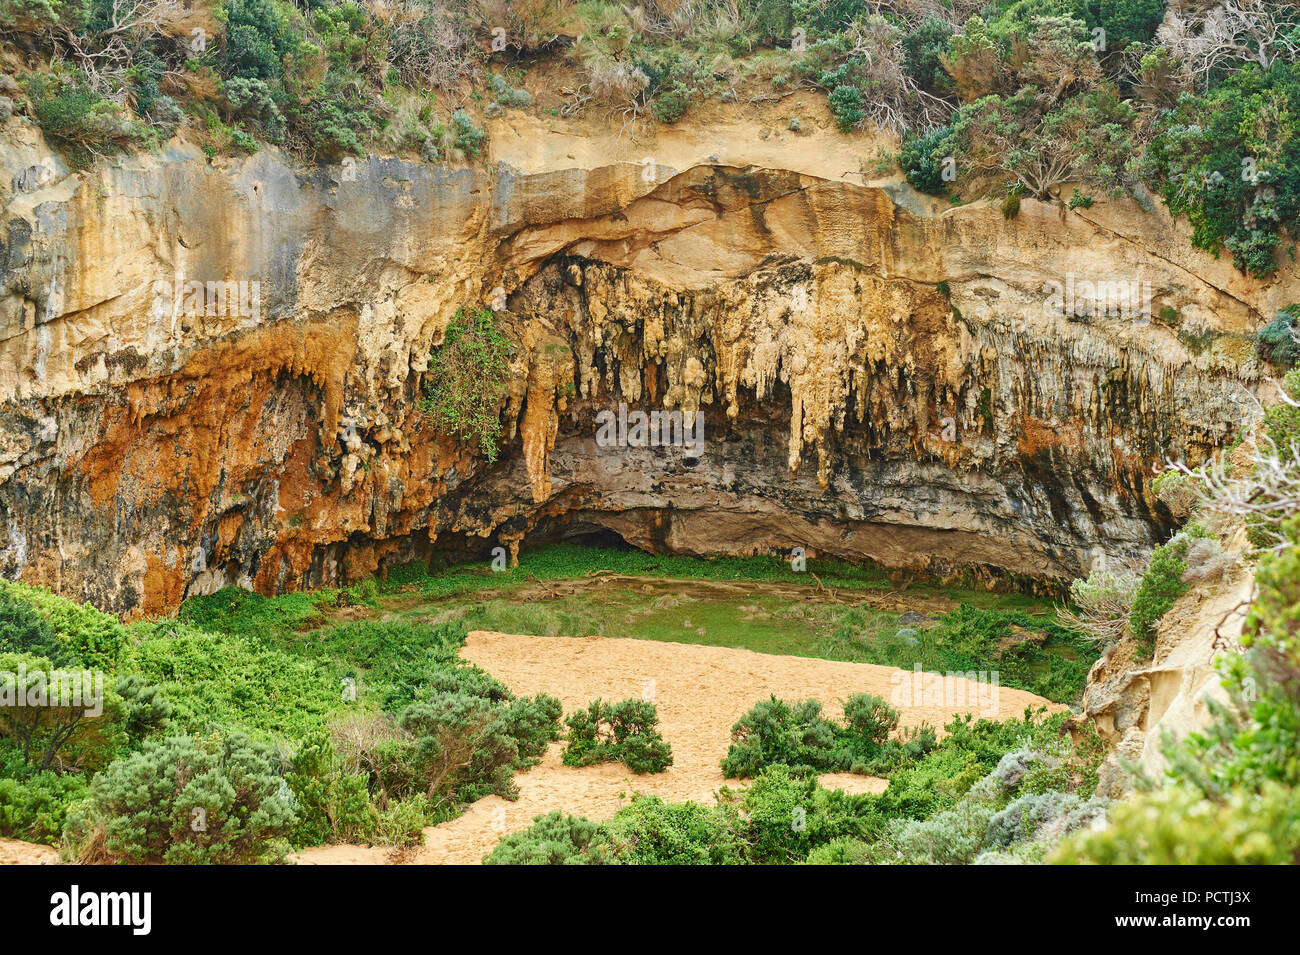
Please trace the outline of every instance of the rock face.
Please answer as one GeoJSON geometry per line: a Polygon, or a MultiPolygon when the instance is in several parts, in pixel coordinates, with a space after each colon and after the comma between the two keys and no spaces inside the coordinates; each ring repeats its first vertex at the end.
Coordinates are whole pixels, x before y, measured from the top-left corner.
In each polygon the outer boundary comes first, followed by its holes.
{"type": "Polygon", "coordinates": [[[1159,784],[1167,762],[1164,753],[1165,740],[1178,740],[1211,722],[1210,700],[1226,706],[1231,702],[1221,682],[1215,660],[1222,653],[1240,653],[1242,629],[1254,590],[1254,571],[1240,565],[1228,580],[1212,585],[1193,588],[1177,601],[1161,621],[1152,660],[1141,665],[1134,661],[1131,641],[1114,648],[1093,666],[1075,723],[1094,725],[1107,746],[1108,754],[1099,771],[1098,794],[1118,798],[1133,790],[1136,772],[1159,784]]]}
{"type": "Polygon", "coordinates": [[[867,146],[842,137],[781,147],[752,128],[725,131],[726,150],[682,131],[654,145],[657,159],[595,146],[571,128],[493,129],[496,151],[488,165],[454,170],[386,158],[295,172],[271,153],[211,164],[183,143],[72,174],[18,117],[0,135],[0,262],[0,572],[130,616],[166,612],[188,595],[235,583],[268,593],[353,579],[393,562],[445,551],[464,557],[535,538],[611,531],[643,547],[686,553],[745,553],[791,547],[901,567],[1058,581],[1078,573],[1099,553],[1139,555],[1168,529],[1149,489],[1150,464],[1169,456],[1199,460],[1249,419],[1254,331],[1300,293],[1294,266],[1270,284],[1250,281],[1189,246],[1184,228],[1128,202],[1075,211],[1029,200],[1010,222],[990,203],[948,207],[896,182],[845,174],[845,152],[867,146]],[[458,309],[495,303],[514,348],[500,459],[492,466],[434,428],[416,407],[429,357],[458,309]],[[704,443],[637,447],[597,442],[600,413],[672,411],[704,443]],[[1123,314],[1086,314],[1091,282],[1134,294],[1123,314]]]}

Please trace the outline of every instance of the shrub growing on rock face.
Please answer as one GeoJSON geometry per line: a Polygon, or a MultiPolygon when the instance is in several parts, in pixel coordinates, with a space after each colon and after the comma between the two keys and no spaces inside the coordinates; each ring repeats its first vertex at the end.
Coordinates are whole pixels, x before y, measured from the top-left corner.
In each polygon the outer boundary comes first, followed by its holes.
{"type": "Polygon", "coordinates": [[[282,856],[287,844],[284,839],[296,821],[296,803],[271,749],[237,733],[226,737],[176,737],[146,745],[142,751],[112,764],[93,779],[89,801],[70,811],[64,841],[83,859],[138,863],[231,864],[273,861],[282,856]]]}
{"type": "Polygon", "coordinates": [[[1140,579],[1136,574],[1125,571],[1095,570],[1085,579],[1076,579],[1070,584],[1070,608],[1063,608],[1058,615],[1063,622],[1076,628],[1104,647],[1118,642],[1130,615],[1133,601],[1140,579]]]}
{"type": "Polygon", "coordinates": [[[1130,628],[1142,651],[1148,656],[1152,652],[1161,618],[1189,588],[1182,578],[1188,569],[1186,558],[1193,539],[1204,534],[1197,528],[1191,528],[1178,534],[1166,544],[1155,548],[1148,566],[1135,593],[1129,619],[1130,628]]]}
{"type": "Polygon", "coordinates": [[[478,448],[491,461],[495,460],[501,427],[499,416],[501,403],[505,396],[509,343],[497,328],[491,312],[484,310],[472,313],[462,310],[454,317],[445,334],[443,343],[431,357],[425,397],[420,404],[439,426],[451,432],[460,440],[478,448]]]}
{"type": "Polygon", "coordinates": [[[1279,312],[1275,319],[1258,332],[1256,341],[1259,355],[1266,360],[1281,367],[1288,368],[1300,361],[1300,305],[1291,305],[1279,312]]]}
{"type": "Polygon", "coordinates": [[[955,149],[950,128],[945,126],[933,129],[920,135],[904,139],[899,152],[899,165],[904,171],[907,181],[919,191],[934,195],[942,195],[947,185],[943,176],[945,158],[951,155],[955,149]]]}
{"type": "Polygon", "coordinates": [[[658,731],[657,709],[653,703],[641,700],[626,700],[612,704],[596,699],[586,710],[574,712],[566,721],[569,729],[567,745],[563,757],[564,765],[581,766],[604,762],[622,762],[634,772],[640,774],[661,772],[672,764],[671,750],[658,731]]]}

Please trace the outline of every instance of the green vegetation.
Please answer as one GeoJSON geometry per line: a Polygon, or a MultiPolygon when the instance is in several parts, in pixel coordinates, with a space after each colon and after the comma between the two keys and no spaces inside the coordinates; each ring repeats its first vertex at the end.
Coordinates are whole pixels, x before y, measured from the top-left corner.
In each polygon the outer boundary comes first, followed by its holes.
{"type": "Polygon", "coordinates": [[[559,733],[560,703],[550,696],[521,698],[457,656],[466,632],[459,624],[417,625],[362,621],[333,625],[327,618],[341,600],[354,606],[373,596],[374,585],[272,599],[233,589],[186,602],[177,620],[138,623],[127,629],[112,617],[23,585],[0,582],[0,666],[5,700],[50,683],[57,668],[97,670],[103,691],[77,701],[52,696],[40,705],[0,706],[0,835],[62,843],[68,856],[89,861],[208,862],[275,861],[289,849],[339,839],[408,845],[419,841],[422,827],[457,814],[460,806],[491,793],[514,799],[513,771],[533,764],[559,733]]]}
{"type": "Polygon", "coordinates": [[[70,812],[66,832],[80,859],[132,863],[205,864],[235,864],[279,860],[289,847],[283,836],[296,817],[294,797],[277,770],[274,749],[233,735],[196,740],[184,736],[146,743],[142,750],[112,764],[92,780],[89,799],[70,812]]]}
{"type": "Polygon", "coordinates": [[[1130,627],[1143,656],[1149,658],[1153,652],[1158,626],[1162,617],[1187,590],[1187,585],[1182,579],[1187,570],[1186,558],[1190,540],[1186,535],[1178,535],[1168,543],[1155,548],[1146,571],[1141,578],[1133,598],[1129,619],[1130,627]]]}
{"type": "Polygon", "coordinates": [[[797,776],[827,772],[848,772],[881,775],[896,766],[929,752],[935,746],[935,731],[927,727],[898,739],[890,737],[898,730],[899,714],[882,699],[868,694],[856,694],[844,702],[844,726],[822,718],[820,701],[806,700],[791,705],[774,697],[757,704],[731,728],[732,743],[721,765],[727,778],[755,778],[768,766],[782,764],[797,776]]]}
{"type": "Polygon", "coordinates": [[[1297,332],[1300,315],[1300,305],[1291,305],[1279,312],[1276,318],[1257,333],[1257,348],[1261,358],[1287,369],[1300,361],[1300,336],[1297,332]]]}
{"type": "Polygon", "coordinates": [[[532,828],[506,836],[483,861],[489,864],[756,864],[939,863],[979,861],[1038,861],[1066,835],[1091,824],[1104,811],[1105,802],[1092,796],[1098,752],[1074,748],[1059,736],[1063,716],[1044,720],[1027,712],[1024,719],[999,722],[957,720],[946,728],[948,735],[927,751],[913,750],[889,774],[890,787],[881,795],[851,795],[819,786],[815,776],[780,763],[767,764],[743,790],[722,789],[715,804],[667,803],[656,797],[637,795],[611,819],[601,824],[557,813],[537,817],[532,828]]]}
{"type": "Polygon", "coordinates": [[[1146,178],[1157,186],[1173,214],[1187,216],[1193,227],[1193,244],[1216,253],[1226,247],[1238,269],[1255,277],[1267,277],[1276,271],[1277,253],[1300,215],[1300,140],[1294,135],[1295,117],[1300,114],[1300,64],[1280,58],[1265,70],[1251,63],[1203,95],[1183,94],[1172,108],[1159,116],[1146,161],[1146,178]]]}
{"type": "Polygon", "coordinates": [[[462,310],[456,314],[445,333],[443,344],[432,354],[421,405],[437,425],[484,454],[489,461],[495,461],[498,450],[497,441],[501,431],[500,414],[506,391],[510,344],[497,327],[492,312],[485,310],[470,312],[462,310]]]}
{"type": "Polygon", "coordinates": [[[1261,358],[1283,368],[1290,368],[1300,360],[1300,331],[1297,331],[1297,321],[1300,321],[1300,305],[1287,305],[1270,324],[1264,326],[1256,336],[1256,345],[1261,358]]]}
{"type": "Polygon", "coordinates": [[[600,700],[593,701],[586,710],[576,711],[567,718],[568,733],[563,758],[564,766],[583,766],[606,762],[621,762],[633,772],[639,774],[664,772],[672,763],[671,749],[658,731],[657,707],[650,701],[630,699],[615,703],[606,703],[600,700]]]}

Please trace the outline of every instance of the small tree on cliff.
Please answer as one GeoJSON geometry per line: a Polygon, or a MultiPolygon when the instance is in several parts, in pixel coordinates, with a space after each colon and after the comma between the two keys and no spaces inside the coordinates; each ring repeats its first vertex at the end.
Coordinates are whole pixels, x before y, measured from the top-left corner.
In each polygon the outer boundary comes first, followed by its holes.
{"type": "Polygon", "coordinates": [[[463,442],[477,445],[490,461],[495,461],[498,452],[497,441],[501,430],[500,407],[505,394],[510,344],[497,327],[492,312],[485,310],[471,312],[461,309],[453,319],[446,332],[443,345],[432,353],[421,408],[432,417],[439,427],[451,431],[463,442]]]}

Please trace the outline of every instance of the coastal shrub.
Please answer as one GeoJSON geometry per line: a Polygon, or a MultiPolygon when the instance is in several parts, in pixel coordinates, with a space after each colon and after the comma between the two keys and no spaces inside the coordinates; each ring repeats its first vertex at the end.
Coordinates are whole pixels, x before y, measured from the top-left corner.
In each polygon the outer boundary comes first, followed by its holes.
{"type": "Polygon", "coordinates": [[[1267,361],[1284,368],[1289,368],[1300,361],[1300,328],[1297,323],[1300,318],[1300,305],[1291,305],[1279,312],[1276,318],[1257,333],[1256,342],[1259,355],[1267,361]]]}
{"type": "Polygon", "coordinates": [[[900,148],[899,165],[903,170],[908,183],[919,191],[934,195],[942,195],[948,183],[944,179],[945,159],[953,154],[955,146],[952,140],[952,130],[946,126],[935,128],[920,134],[904,138],[900,148]]]}
{"type": "Polygon", "coordinates": [[[510,733],[514,725],[506,716],[506,709],[483,698],[463,693],[440,693],[408,707],[399,717],[398,724],[409,737],[414,777],[433,805],[471,802],[486,795],[495,794],[511,799],[517,798],[518,790],[513,780],[513,771],[521,762],[518,740],[510,733]]]}
{"type": "Polygon", "coordinates": [[[1157,475],[1152,482],[1151,488],[1157,499],[1168,507],[1171,515],[1176,519],[1184,519],[1189,516],[1198,499],[1197,487],[1188,475],[1179,470],[1170,468],[1157,475]]]}
{"type": "Polygon", "coordinates": [[[1237,789],[1221,801],[1208,801],[1198,792],[1175,784],[1113,804],[1107,827],[1099,830],[1086,829],[1065,842],[1050,860],[1058,864],[1145,865],[1293,865],[1300,850],[1300,788],[1267,782],[1258,794],[1237,789]]]}
{"type": "Polygon", "coordinates": [[[773,697],[754,706],[731,728],[731,745],[721,764],[727,778],[756,778],[767,766],[782,765],[797,775],[842,771],[877,775],[921,756],[935,745],[935,733],[926,726],[895,739],[890,736],[898,729],[899,713],[882,699],[871,694],[856,694],[844,702],[844,724],[839,724],[823,718],[819,701],[807,700],[791,704],[773,697]]]}
{"type": "Polygon", "coordinates": [[[726,805],[706,806],[694,802],[668,803],[655,795],[633,794],[631,802],[604,824],[601,840],[608,852],[621,865],[731,865],[745,861],[745,845],[743,825],[735,808],[726,805]]]}
{"type": "Polygon", "coordinates": [[[1230,575],[1237,562],[1236,557],[1228,551],[1214,538],[1196,538],[1190,542],[1185,559],[1187,568],[1182,577],[1183,582],[1189,584],[1211,584],[1220,582],[1230,575]]]}
{"type": "Polygon", "coordinates": [[[1131,614],[1133,601],[1140,579],[1137,574],[1126,571],[1112,571],[1097,569],[1085,579],[1073,579],[1070,588],[1070,606],[1057,611],[1062,621],[1076,628],[1101,647],[1108,647],[1118,642],[1122,636],[1131,614]]]}
{"type": "Polygon", "coordinates": [[[235,864],[273,861],[282,857],[288,844],[285,838],[296,822],[296,801],[279,769],[275,751],[240,734],[174,738],[145,744],[144,749],[110,765],[92,780],[89,799],[69,812],[64,838],[74,856],[87,861],[184,864],[235,864]]]}
{"type": "Polygon", "coordinates": [[[45,619],[39,615],[29,602],[18,598],[4,585],[0,583],[0,652],[27,654],[43,657],[60,666],[69,662],[64,646],[54,637],[53,630],[45,619]]]}
{"type": "Polygon", "coordinates": [[[85,798],[89,791],[86,777],[76,774],[47,771],[33,774],[25,778],[0,778],[0,836],[33,842],[48,843],[57,841],[63,832],[69,806],[85,798]]]}
{"type": "Polygon", "coordinates": [[[0,757],[18,767],[23,775],[54,770],[94,770],[123,751],[127,743],[121,717],[123,700],[114,692],[111,681],[92,678],[88,687],[83,673],[60,671],[50,659],[27,654],[0,653],[0,757]],[[68,683],[75,675],[78,684],[68,683]]]}
{"type": "Polygon", "coordinates": [[[772,696],[769,700],[759,702],[735,723],[731,730],[731,743],[722,763],[723,775],[729,778],[755,778],[767,766],[780,763],[802,773],[836,770],[836,727],[821,716],[821,703],[812,699],[791,704],[772,696]]]}
{"type": "Polygon", "coordinates": [[[767,767],[740,796],[748,828],[749,852],[754,862],[768,864],[785,864],[801,861],[815,848],[840,838],[862,836],[868,829],[866,820],[870,813],[871,798],[820,787],[814,778],[794,773],[786,766],[767,767]]]}
{"type": "Polygon", "coordinates": [[[369,842],[376,837],[379,826],[379,811],[371,795],[367,777],[359,773],[347,771],[341,766],[329,739],[322,731],[304,739],[292,756],[284,779],[294,795],[298,811],[298,821],[286,837],[296,847],[319,845],[334,840],[342,842],[369,842]]]}
{"type": "Polygon", "coordinates": [[[454,112],[451,117],[453,140],[454,146],[470,157],[477,157],[482,153],[483,143],[487,134],[477,127],[468,113],[461,109],[454,112]]]}
{"type": "MultiPolygon", "coordinates": [[[[58,649],[54,657],[61,665],[112,671],[117,664],[128,632],[115,616],[101,612],[88,604],[82,604],[56,595],[42,588],[0,579],[0,606],[13,606],[20,603],[30,607],[49,627],[49,631],[58,649]]],[[[12,619],[30,621],[30,615],[19,609],[11,609],[12,619]]],[[[44,628],[40,628],[40,635],[29,634],[28,638],[45,644],[44,628]]]]}
{"type": "Polygon", "coordinates": [[[1158,626],[1163,616],[1189,588],[1183,579],[1188,569],[1186,558],[1193,538],[1204,535],[1193,528],[1181,532],[1167,543],[1154,549],[1149,563],[1134,594],[1129,620],[1130,629],[1144,655],[1150,656],[1154,648],[1158,626]]]}
{"type": "Polygon", "coordinates": [[[1147,181],[1160,192],[1172,214],[1187,217],[1193,229],[1192,244],[1216,254],[1227,249],[1237,270],[1256,278],[1266,278],[1277,272],[1277,252],[1294,241],[1294,224],[1300,216],[1300,138],[1291,134],[1295,116],[1300,113],[1300,64],[1280,56],[1266,69],[1250,62],[1202,94],[1184,93],[1172,108],[1156,117],[1153,138],[1142,161],[1147,181]]]}
{"type": "Polygon", "coordinates": [[[32,75],[27,84],[35,119],[47,137],[75,166],[87,166],[98,156],[114,154],[153,141],[149,127],[135,119],[117,103],[104,98],[78,73],[61,72],[48,75],[32,75]]]}
{"type": "Polygon", "coordinates": [[[498,451],[497,442],[501,431],[500,408],[505,396],[510,344],[498,328],[491,312],[459,310],[446,330],[443,343],[431,356],[422,407],[438,426],[452,433],[461,441],[475,447],[491,461],[495,461],[498,451]]]}
{"type": "Polygon", "coordinates": [[[483,858],[483,863],[490,865],[549,865],[600,864],[605,860],[598,841],[602,831],[600,826],[583,818],[552,812],[545,815],[536,816],[531,827],[505,836],[490,853],[483,858]]]}
{"type": "Polygon", "coordinates": [[[640,774],[662,772],[672,764],[671,750],[658,731],[657,707],[650,701],[630,699],[615,703],[597,700],[566,718],[568,731],[563,763],[570,766],[583,766],[603,762],[621,762],[634,772],[640,774]]]}

